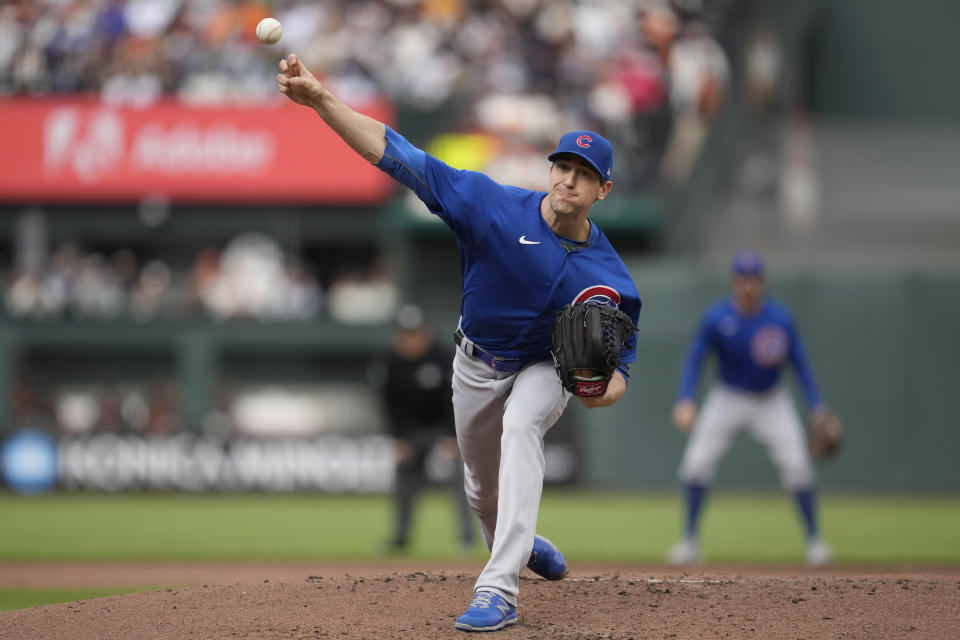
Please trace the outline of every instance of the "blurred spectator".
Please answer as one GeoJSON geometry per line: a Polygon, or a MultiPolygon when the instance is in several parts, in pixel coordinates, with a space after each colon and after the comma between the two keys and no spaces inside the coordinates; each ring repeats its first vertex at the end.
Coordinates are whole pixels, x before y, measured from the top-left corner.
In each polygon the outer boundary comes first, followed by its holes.
{"type": "Polygon", "coordinates": [[[686,179],[698,154],[709,127],[718,111],[729,79],[729,69],[726,57],[721,47],[711,36],[705,24],[697,20],[690,20],[669,49],[669,70],[671,81],[670,100],[674,119],[663,168],[665,175],[672,184],[682,184],[686,179]]]}
{"type": "MultiPolygon", "coordinates": [[[[174,270],[162,259],[150,259],[140,268],[137,256],[130,249],[122,248],[107,256],[97,252],[85,253],[72,243],[61,244],[48,259],[43,251],[31,251],[29,260],[18,259],[7,281],[4,295],[7,311],[12,317],[37,320],[69,317],[81,320],[102,320],[124,318],[145,321],[191,313],[206,313],[217,319],[244,317],[265,320],[308,320],[319,316],[322,298],[320,287],[308,269],[296,259],[283,251],[275,240],[260,233],[244,233],[231,240],[223,250],[209,249],[199,253],[189,274],[174,270]],[[187,279],[185,287],[179,282],[187,279]]],[[[391,292],[382,292],[389,304],[391,292]]],[[[372,286],[383,278],[369,281],[372,286]]]]}
{"type": "Polygon", "coordinates": [[[108,268],[102,254],[94,253],[83,257],[79,270],[74,275],[71,291],[70,307],[79,319],[109,319],[118,317],[125,311],[126,293],[121,287],[115,273],[108,268]]]}
{"type": "Polygon", "coordinates": [[[8,311],[13,317],[34,319],[55,318],[64,315],[67,311],[72,296],[72,286],[75,275],[80,273],[81,257],[75,246],[66,243],[56,251],[49,262],[32,268],[15,270],[7,286],[5,298],[8,311]]]}
{"type": "Polygon", "coordinates": [[[18,381],[18,397],[22,399],[14,408],[14,420],[19,423],[35,423],[38,418],[37,407],[48,407],[45,411],[48,419],[65,435],[80,436],[98,433],[136,434],[151,434],[170,433],[180,429],[178,400],[173,383],[166,378],[133,382],[85,381],[81,383],[62,381],[55,384],[37,385],[27,374],[25,380],[18,381]],[[34,397],[29,406],[25,404],[27,397],[34,397]]]}
{"type": "Polygon", "coordinates": [[[778,84],[781,77],[783,64],[783,44],[774,27],[763,23],[751,36],[745,49],[744,80],[748,106],[753,112],[759,114],[774,106],[778,84]]]}
{"type": "Polygon", "coordinates": [[[221,253],[205,252],[198,257],[192,274],[194,295],[208,312],[219,319],[243,317],[265,320],[306,320],[318,315],[321,299],[319,287],[301,266],[288,260],[278,243],[267,235],[255,232],[245,232],[232,239],[221,253]]]}
{"type": "Polygon", "coordinates": [[[771,24],[761,23],[746,40],[744,55],[744,73],[742,90],[745,97],[751,126],[743,130],[744,157],[739,172],[739,182],[744,192],[756,196],[770,195],[775,191],[779,163],[777,152],[781,137],[784,82],[784,55],[782,38],[771,24]]]}
{"type": "Polygon", "coordinates": [[[7,285],[5,296],[7,310],[14,318],[45,319],[69,316],[79,319],[108,319],[121,317],[132,311],[128,307],[132,275],[136,268],[136,259],[130,251],[120,250],[108,259],[99,253],[84,254],[73,244],[65,243],[56,250],[48,261],[28,269],[15,269],[7,285]]]}
{"type": "Polygon", "coordinates": [[[398,294],[397,286],[387,275],[379,262],[375,262],[364,270],[353,268],[345,269],[331,284],[328,295],[330,316],[338,321],[353,324],[386,322],[392,317],[396,309],[398,294]]]}
{"type": "Polygon", "coordinates": [[[54,399],[56,420],[58,425],[64,433],[71,435],[81,435],[93,432],[98,426],[101,416],[97,393],[90,391],[66,388],[59,391],[54,399]]]}
{"type": "Polygon", "coordinates": [[[716,109],[712,81],[723,81],[716,45],[708,43],[696,10],[677,12],[667,0],[490,0],[471,2],[464,0],[279,0],[275,3],[246,0],[49,0],[42,2],[6,2],[0,8],[0,93],[95,92],[110,102],[143,105],[169,93],[191,102],[275,100],[276,60],[292,49],[337,93],[348,100],[383,93],[407,110],[430,112],[441,107],[460,114],[464,130],[483,129],[492,136],[513,138],[535,148],[550,144],[557,130],[585,127],[599,129],[642,164],[621,163],[618,190],[640,189],[651,184],[670,124],[669,109],[686,109],[691,99],[706,113],[716,109]],[[280,46],[265,46],[254,39],[255,23],[273,13],[285,26],[280,46]]]}
{"type": "Polygon", "coordinates": [[[178,430],[180,426],[179,416],[180,404],[176,383],[172,378],[164,377],[153,381],[150,387],[150,395],[144,428],[146,435],[159,435],[168,434],[178,430]]]}
{"type": "Polygon", "coordinates": [[[131,283],[129,307],[130,316],[137,320],[151,320],[167,311],[174,306],[170,301],[170,294],[171,276],[169,267],[163,262],[159,260],[152,260],[146,264],[135,280],[131,283]]]}
{"type": "Polygon", "coordinates": [[[815,228],[821,208],[821,186],[818,173],[818,165],[812,127],[809,117],[802,110],[797,110],[790,119],[785,132],[778,179],[780,208],[788,225],[793,233],[799,235],[812,232],[815,228]]]}

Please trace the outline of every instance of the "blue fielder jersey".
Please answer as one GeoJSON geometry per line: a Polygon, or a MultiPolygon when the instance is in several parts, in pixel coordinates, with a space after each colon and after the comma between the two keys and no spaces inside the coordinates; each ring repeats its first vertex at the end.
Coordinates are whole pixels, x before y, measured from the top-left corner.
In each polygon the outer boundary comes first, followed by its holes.
{"type": "MultiPolygon", "coordinates": [[[[630,274],[602,231],[592,223],[588,242],[580,244],[558,237],[541,216],[540,205],[547,192],[502,185],[481,173],[454,169],[419,149],[388,127],[386,131],[387,146],[378,167],[408,187],[452,229],[457,238],[463,282],[461,305],[461,329],[473,342],[494,355],[531,361],[549,359],[555,312],[568,303],[589,302],[616,305],[637,324],[641,302],[630,274]]],[[[624,366],[636,359],[636,336],[632,336],[623,350],[621,361],[624,366]]]]}
{"type": "Polygon", "coordinates": [[[800,337],[791,314],[783,305],[767,298],[760,311],[752,315],[740,314],[730,298],[712,305],[704,315],[690,348],[685,364],[678,395],[679,399],[694,398],[701,364],[708,350],[714,351],[718,358],[718,374],[721,381],[730,387],[747,392],[764,392],[775,386],[780,380],[782,367],[788,362],[792,362],[810,407],[816,407],[822,401],[800,337]]]}

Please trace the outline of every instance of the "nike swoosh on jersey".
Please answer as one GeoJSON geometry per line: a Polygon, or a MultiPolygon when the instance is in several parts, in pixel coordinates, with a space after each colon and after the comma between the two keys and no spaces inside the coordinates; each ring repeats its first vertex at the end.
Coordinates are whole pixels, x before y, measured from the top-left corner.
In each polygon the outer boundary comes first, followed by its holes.
{"type": "Polygon", "coordinates": [[[539,241],[531,241],[526,239],[525,235],[524,235],[519,238],[519,242],[520,244],[529,245],[537,245],[542,243],[539,241]]]}

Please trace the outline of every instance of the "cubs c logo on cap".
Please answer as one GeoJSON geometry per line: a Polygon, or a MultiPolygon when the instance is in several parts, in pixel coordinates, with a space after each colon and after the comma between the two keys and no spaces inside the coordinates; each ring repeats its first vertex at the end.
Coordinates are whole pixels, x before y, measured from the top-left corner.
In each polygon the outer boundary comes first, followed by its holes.
{"type": "Polygon", "coordinates": [[[581,158],[602,177],[609,179],[612,172],[613,162],[613,150],[610,142],[596,132],[585,130],[576,130],[563,134],[554,152],[547,157],[549,161],[553,162],[562,154],[570,154],[581,158]]]}

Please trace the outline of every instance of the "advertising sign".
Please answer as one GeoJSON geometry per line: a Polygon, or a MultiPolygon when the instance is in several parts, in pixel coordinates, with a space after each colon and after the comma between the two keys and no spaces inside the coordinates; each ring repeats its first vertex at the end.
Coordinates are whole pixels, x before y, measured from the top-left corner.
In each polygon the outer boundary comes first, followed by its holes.
{"type": "MultiPolygon", "coordinates": [[[[259,105],[191,106],[170,99],[145,108],[107,105],[93,98],[0,99],[0,115],[5,141],[0,147],[0,202],[138,202],[145,198],[165,198],[172,202],[209,203],[284,203],[372,205],[382,202],[391,194],[394,182],[352,151],[312,110],[285,101],[259,105]]],[[[392,108],[382,101],[353,106],[362,112],[387,123],[392,119],[392,108]]]]}

